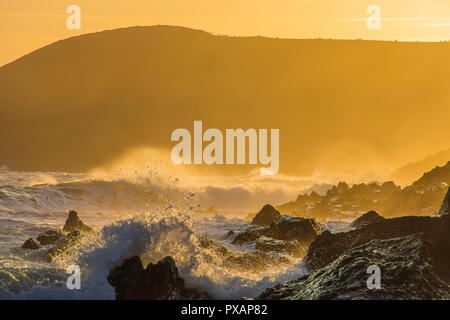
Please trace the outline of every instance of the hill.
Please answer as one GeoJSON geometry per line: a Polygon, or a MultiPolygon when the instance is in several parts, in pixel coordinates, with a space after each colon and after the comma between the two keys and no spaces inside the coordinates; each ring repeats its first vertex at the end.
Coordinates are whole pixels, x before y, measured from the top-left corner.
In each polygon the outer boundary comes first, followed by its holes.
{"type": "Polygon", "coordinates": [[[131,148],[147,146],[170,150],[170,133],[177,128],[192,128],[193,120],[203,120],[204,126],[211,128],[280,128],[280,173],[308,176],[318,168],[325,168],[330,172],[360,172],[391,163],[405,163],[407,158],[429,154],[450,138],[450,131],[437,129],[447,128],[450,72],[450,45],[437,43],[413,43],[362,41],[273,39],[260,37],[227,37],[179,27],[157,26],[118,29],[74,37],[51,44],[0,68],[0,164],[16,170],[67,171],[84,171],[116,158],[131,148]]]}

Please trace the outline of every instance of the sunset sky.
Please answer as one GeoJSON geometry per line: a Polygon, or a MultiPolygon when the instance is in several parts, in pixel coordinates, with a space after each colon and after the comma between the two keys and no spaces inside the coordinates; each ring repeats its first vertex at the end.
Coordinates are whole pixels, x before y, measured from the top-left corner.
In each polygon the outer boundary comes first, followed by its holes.
{"type": "Polygon", "coordinates": [[[316,0],[177,0],[76,0],[72,1],[50,0],[41,1],[29,0],[1,0],[0,5],[0,66],[10,62],[34,50],[58,40],[76,35],[121,27],[137,25],[155,25],[160,24],[185,26],[215,33],[241,36],[256,35],[289,38],[332,38],[413,41],[437,41],[450,39],[450,4],[448,0],[316,0]],[[66,29],[67,7],[73,3],[81,8],[81,30],[66,29]],[[381,30],[369,30],[366,25],[366,20],[369,15],[366,11],[370,5],[378,5],[381,11],[381,30]]]}

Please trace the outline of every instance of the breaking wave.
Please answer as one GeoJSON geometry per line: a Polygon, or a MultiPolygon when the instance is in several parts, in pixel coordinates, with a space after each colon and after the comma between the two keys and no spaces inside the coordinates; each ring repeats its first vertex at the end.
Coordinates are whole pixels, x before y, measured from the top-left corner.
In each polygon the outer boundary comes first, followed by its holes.
{"type": "Polygon", "coordinates": [[[154,263],[169,255],[175,259],[180,275],[189,285],[205,290],[214,298],[229,299],[255,296],[274,284],[296,278],[306,273],[301,261],[271,267],[261,273],[254,273],[243,270],[238,271],[225,264],[216,251],[201,245],[201,237],[208,236],[237,255],[252,251],[252,247],[240,247],[232,245],[230,240],[223,237],[230,230],[238,232],[249,226],[246,221],[217,214],[195,212],[200,206],[197,190],[182,188],[176,178],[152,176],[136,179],[99,178],[81,174],[49,173],[45,174],[8,172],[0,174],[0,299],[115,299],[115,292],[106,279],[109,271],[128,257],[139,254],[144,264],[154,263]],[[36,236],[49,228],[60,229],[70,209],[78,210],[83,220],[97,230],[97,235],[83,238],[83,242],[63,256],[50,263],[44,262],[45,246],[33,251],[21,249],[21,245],[27,238],[36,236]],[[81,290],[69,290],[66,285],[68,265],[80,265],[82,279],[81,290]]]}

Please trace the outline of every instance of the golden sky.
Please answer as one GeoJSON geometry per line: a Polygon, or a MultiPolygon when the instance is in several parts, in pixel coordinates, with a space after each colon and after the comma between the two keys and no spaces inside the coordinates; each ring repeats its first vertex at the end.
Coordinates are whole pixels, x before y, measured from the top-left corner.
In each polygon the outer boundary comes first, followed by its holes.
{"type": "Polygon", "coordinates": [[[333,38],[412,41],[437,41],[450,39],[450,0],[444,0],[283,0],[109,0],[39,0],[0,0],[0,66],[10,62],[34,50],[58,40],[76,35],[121,27],[137,25],[154,25],[159,24],[184,26],[208,31],[213,33],[243,36],[250,35],[260,35],[273,37],[306,38],[333,38]],[[81,8],[81,30],[66,29],[67,7],[73,3],[81,8]],[[371,5],[379,6],[381,13],[381,28],[369,30],[366,25],[367,9],[371,5]]]}

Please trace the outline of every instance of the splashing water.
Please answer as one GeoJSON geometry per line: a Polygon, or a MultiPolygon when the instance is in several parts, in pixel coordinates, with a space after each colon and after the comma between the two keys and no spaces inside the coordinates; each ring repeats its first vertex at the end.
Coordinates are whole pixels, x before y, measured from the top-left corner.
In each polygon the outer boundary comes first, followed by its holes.
{"type": "Polygon", "coordinates": [[[114,290],[106,280],[110,270],[132,255],[139,255],[145,265],[150,262],[154,263],[169,255],[175,259],[180,275],[192,286],[205,290],[215,298],[229,299],[255,296],[274,284],[296,278],[306,273],[301,261],[269,268],[261,273],[238,271],[223,264],[223,260],[213,250],[203,247],[200,242],[200,237],[206,234],[219,244],[238,254],[250,252],[253,248],[233,246],[229,240],[224,240],[223,236],[228,230],[241,231],[248,225],[245,221],[217,215],[201,219],[193,218],[192,208],[197,206],[196,190],[183,189],[176,184],[177,180],[151,179],[135,181],[123,179],[93,179],[84,175],[54,174],[38,175],[8,172],[0,178],[0,246],[0,299],[115,299],[114,290]],[[31,251],[19,248],[24,240],[50,228],[58,229],[63,225],[68,209],[77,209],[83,221],[98,230],[98,235],[84,238],[81,244],[52,263],[45,262],[43,258],[47,248],[31,251]],[[69,290],[66,286],[66,267],[73,264],[81,267],[82,290],[69,290]]]}

